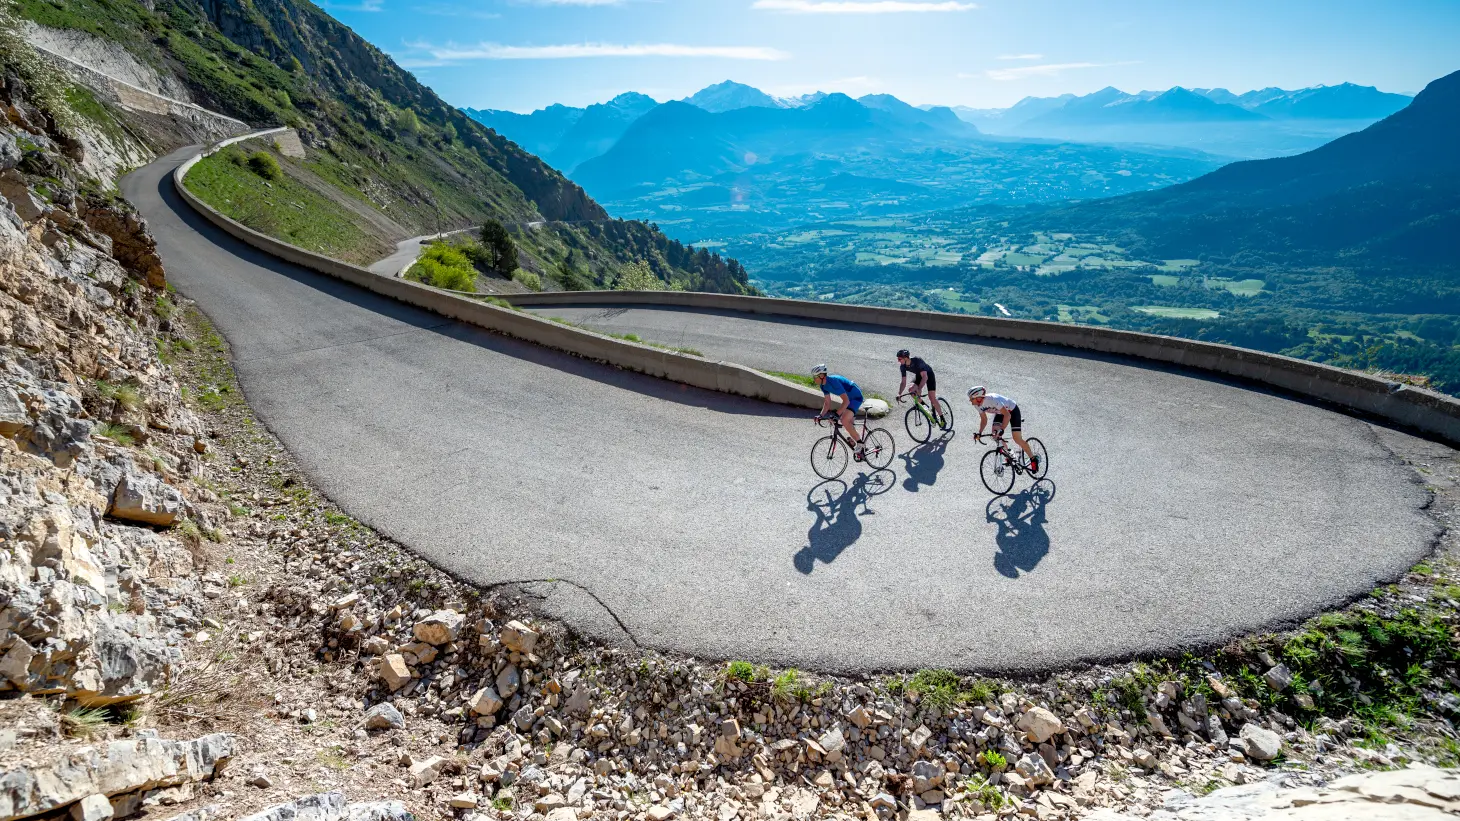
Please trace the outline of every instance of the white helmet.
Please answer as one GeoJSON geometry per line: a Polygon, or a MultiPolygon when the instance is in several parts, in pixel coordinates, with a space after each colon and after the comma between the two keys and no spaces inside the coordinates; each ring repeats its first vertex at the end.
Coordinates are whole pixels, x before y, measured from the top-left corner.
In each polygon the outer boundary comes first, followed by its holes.
{"type": "Polygon", "coordinates": [[[976,397],[986,395],[986,388],[981,385],[970,387],[968,394],[968,398],[972,399],[976,397]]]}
{"type": "Polygon", "coordinates": [[[818,364],[811,369],[811,373],[813,376],[820,375],[824,375],[828,373],[828,368],[826,364],[818,364]]]}

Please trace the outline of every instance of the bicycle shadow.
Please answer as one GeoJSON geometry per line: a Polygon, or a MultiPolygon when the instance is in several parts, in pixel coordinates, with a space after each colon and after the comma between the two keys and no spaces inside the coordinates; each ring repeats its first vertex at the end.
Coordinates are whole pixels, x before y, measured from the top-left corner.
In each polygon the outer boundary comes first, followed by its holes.
{"type": "Polygon", "coordinates": [[[816,518],[807,533],[807,544],[793,556],[793,565],[801,574],[810,574],[818,561],[829,564],[860,539],[864,527],[860,516],[877,513],[867,505],[871,498],[886,492],[896,483],[896,474],[887,468],[867,473],[859,473],[849,485],[839,479],[822,481],[808,491],[806,509],[814,513],[816,518]]]}
{"type": "Polygon", "coordinates": [[[903,460],[906,477],[903,482],[904,489],[910,492],[917,492],[920,487],[934,485],[939,474],[945,465],[945,453],[952,436],[951,432],[945,432],[936,439],[915,447],[906,452],[898,455],[903,460]]]}
{"type": "Polygon", "coordinates": [[[1029,487],[1011,495],[992,498],[986,509],[986,520],[999,526],[994,539],[999,552],[994,555],[994,568],[1005,577],[1015,579],[1034,570],[1050,550],[1050,539],[1045,527],[1048,507],[1055,497],[1055,484],[1047,478],[1039,480],[1029,487]]]}

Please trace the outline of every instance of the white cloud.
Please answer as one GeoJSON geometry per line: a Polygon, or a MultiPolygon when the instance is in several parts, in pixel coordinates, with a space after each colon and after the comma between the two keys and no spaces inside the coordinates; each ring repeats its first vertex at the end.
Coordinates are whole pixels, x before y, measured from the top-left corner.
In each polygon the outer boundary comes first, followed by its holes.
{"type": "Polygon", "coordinates": [[[527,4],[542,6],[611,6],[622,5],[625,0],[526,0],[527,4]]]}
{"type": "Polygon", "coordinates": [[[675,44],[629,44],[591,43],[538,46],[513,46],[490,43],[481,43],[471,47],[418,45],[438,60],[447,61],[473,60],[562,59],[624,57],[701,57],[727,59],[771,61],[788,59],[790,55],[777,49],[753,46],[698,46],[675,44]]]}
{"type": "Polygon", "coordinates": [[[327,2],[323,4],[323,8],[332,11],[359,12],[379,12],[383,10],[383,0],[363,0],[358,4],[352,5],[331,3],[327,2]]]}
{"type": "Polygon", "coordinates": [[[755,9],[807,14],[821,13],[826,14],[867,14],[949,12],[973,10],[977,4],[952,0],[756,0],[751,7],[755,9]]]}
{"type": "Polygon", "coordinates": [[[996,59],[1004,61],[1039,60],[1043,58],[1044,54],[1032,53],[1030,54],[1006,55],[999,55],[996,59]]]}
{"type": "MultiPolygon", "coordinates": [[[[1141,61],[1122,61],[1111,63],[1095,63],[1087,62],[1037,65],[1003,69],[989,69],[984,72],[985,76],[991,79],[1001,81],[1012,81],[1024,79],[1032,76],[1049,77],[1058,76],[1065,71],[1137,64],[1141,61]]],[[[967,79],[967,74],[959,76],[967,79]]]]}

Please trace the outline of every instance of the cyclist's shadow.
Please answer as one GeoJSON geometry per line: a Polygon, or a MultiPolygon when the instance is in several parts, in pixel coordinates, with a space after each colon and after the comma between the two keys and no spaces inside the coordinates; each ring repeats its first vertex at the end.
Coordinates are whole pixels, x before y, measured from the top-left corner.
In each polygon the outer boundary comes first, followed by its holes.
{"type": "Polygon", "coordinates": [[[891,489],[897,477],[892,471],[884,469],[868,473],[860,473],[850,485],[840,480],[827,480],[816,485],[807,493],[807,509],[815,514],[816,520],[808,531],[807,544],[793,556],[793,565],[801,574],[811,574],[817,562],[831,563],[846,549],[856,542],[862,534],[863,526],[859,515],[876,514],[868,505],[869,499],[891,489]]]}
{"type": "Polygon", "coordinates": [[[952,436],[952,432],[945,432],[937,438],[898,455],[903,461],[907,475],[903,482],[904,489],[910,492],[917,492],[921,486],[932,486],[937,480],[938,475],[945,465],[945,451],[952,436]]]}
{"type": "Polygon", "coordinates": [[[994,566],[1001,575],[1010,578],[1017,578],[1032,571],[1049,552],[1050,540],[1045,527],[1048,507],[1055,495],[1055,484],[1046,478],[1012,495],[994,497],[986,507],[986,520],[999,526],[995,539],[999,551],[994,557],[994,566]]]}

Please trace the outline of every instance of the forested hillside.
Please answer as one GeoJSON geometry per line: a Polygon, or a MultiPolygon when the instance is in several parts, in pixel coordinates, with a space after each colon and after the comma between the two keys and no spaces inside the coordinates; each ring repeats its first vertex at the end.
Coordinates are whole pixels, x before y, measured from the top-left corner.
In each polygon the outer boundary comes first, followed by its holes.
{"type": "Polygon", "coordinates": [[[545,230],[560,237],[547,245],[560,249],[585,244],[583,272],[591,282],[641,258],[662,280],[694,288],[723,286],[733,291],[744,290],[744,281],[731,282],[705,268],[679,268],[669,257],[701,262],[698,255],[660,251],[674,246],[648,224],[626,223],[609,230],[588,228],[614,224],[604,209],[553,168],[446,103],[380,51],[306,0],[101,0],[19,0],[21,15],[43,26],[79,30],[119,44],[161,72],[179,78],[198,103],[258,126],[287,125],[298,129],[309,150],[309,169],[348,193],[369,202],[399,224],[419,233],[495,219],[514,226],[546,221],[545,230]]]}

